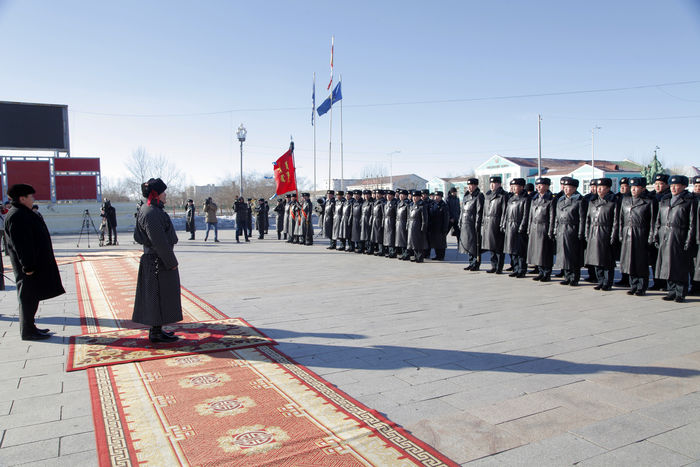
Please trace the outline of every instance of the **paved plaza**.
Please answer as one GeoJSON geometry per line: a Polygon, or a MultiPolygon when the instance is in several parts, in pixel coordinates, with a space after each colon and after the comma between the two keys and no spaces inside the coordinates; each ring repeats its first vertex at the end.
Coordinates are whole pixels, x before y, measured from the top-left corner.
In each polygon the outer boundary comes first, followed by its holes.
{"type": "MultiPolygon", "coordinates": [[[[312,246],[293,245],[270,239],[236,244],[231,230],[220,231],[221,243],[187,241],[183,231],[176,249],[183,285],[231,317],[241,317],[279,342],[279,349],[361,402],[382,413],[461,465],[700,465],[700,299],[691,296],[685,304],[662,302],[659,292],[632,298],[619,289],[600,293],[587,283],[576,288],[560,286],[558,281],[542,283],[463,270],[464,256],[457,257],[452,236],[446,262],[413,263],[326,250],[327,241],[319,240],[312,246]]],[[[41,303],[38,324],[57,332],[48,342],[24,342],[19,339],[16,292],[11,281],[0,295],[0,465],[80,466],[97,464],[88,380],[84,371],[65,373],[68,336],[81,333],[73,265],[60,266],[67,295],[41,303]]],[[[76,236],[54,236],[56,256],[73,256],[88,249],[84,239],[76,249],[76,236]]],[[[118,247],[90,248],[90,252],[136,249],[125,232],[118,247]]]]}

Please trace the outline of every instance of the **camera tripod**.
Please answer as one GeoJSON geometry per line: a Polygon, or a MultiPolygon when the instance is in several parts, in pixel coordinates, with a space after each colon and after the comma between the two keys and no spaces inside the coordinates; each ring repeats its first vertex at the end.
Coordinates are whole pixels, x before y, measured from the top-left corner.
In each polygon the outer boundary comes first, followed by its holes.
{"type": "Polygon", "coordinates": [[[78,241],[77,246],[78,248],[80,245],[80,241],[82,237],[83,233],[85,233],[87,238],[88,248],[90,248],[90,242],[89,238],[90,232],[90,226],[94,230],[95,234],[99,236],[99,235],[94,223],[91,218],[88,209],[86,209],[83,214],[81,231],[80,232],[78,241]]]}

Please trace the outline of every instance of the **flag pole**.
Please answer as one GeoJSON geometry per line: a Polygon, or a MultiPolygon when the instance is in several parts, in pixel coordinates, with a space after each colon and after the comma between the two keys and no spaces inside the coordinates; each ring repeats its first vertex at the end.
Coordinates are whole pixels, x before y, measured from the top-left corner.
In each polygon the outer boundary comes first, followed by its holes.
{"type": "MultiPolygon", "coordinates": [[[[340,112],[340,150],[341,172],[341,189],[345,191],[344,180],[344,175],[343,146],[343,101],[341,97],[340,112]]],[[[342,88],[342,73],[340,76],[339,84],[341,84],[341,90],[342,88]]]]}
{"type": "Polygon", "coordinates": [[[332,116],[333,112],[332,107],[333,101],[332,90],[330,96],[330,102],[331,106],[330,108],[329,131],[329,159],[328,168],[329,172],[328,185],[328,190],[332,190],[331,185],[332,181],[331,176],[332,147],[332,116]]]}
{"type": "Polygon", "coordinates": [[[295,191],[298,195],[299,190],[297,182],[296,167],[294,152],[294,144],[292,136],[290,134],[290,148],[291,152],[295,178],[295,191]]]}
{"type": "MultiPolygon", "coordinates": [[[[314,99],[312,113],[313,138],[313,156],[314,158],[313,175],[314,178],[313,183],[314,193],[317,189],[316,180],[317,180],[316,175],[316,136],[315,103],[315,71],[313,74],[313,93],[314,99]]],[[[296,177],[296,171],[295,174],[296,177]]]]}

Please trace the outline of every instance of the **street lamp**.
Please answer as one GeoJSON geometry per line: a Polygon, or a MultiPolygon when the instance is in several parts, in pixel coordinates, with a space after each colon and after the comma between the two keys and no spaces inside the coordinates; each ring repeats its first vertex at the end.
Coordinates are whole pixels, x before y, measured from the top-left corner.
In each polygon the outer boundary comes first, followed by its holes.
{"type": "Polygon", "coordinates": [[[246,139],[247,131],[243,124],[241,123],[237,130],[236,135],[240,143],[240,196],[243,197],[243,143],[246,139]]]}
{"type": "Polygon", "coordinates": [[[388,155],[390,159],[390,189],[394,190],[393,181],[393,155],[395,154],[399,154],[402,152],[399,150],[395,150],[389,153],[388,154],[388,155]]]}
{"type": "Polygon", "coordinates": [[[603,127],[598,126],[594,126],[591,131],[592,141],[592,180],[595,176],[595,168],[594,164],[595,160],[595,149],[594,142],[595,144],[595,139],[594,134],[595,136],[595,130],[599,130],[603,127]]]}

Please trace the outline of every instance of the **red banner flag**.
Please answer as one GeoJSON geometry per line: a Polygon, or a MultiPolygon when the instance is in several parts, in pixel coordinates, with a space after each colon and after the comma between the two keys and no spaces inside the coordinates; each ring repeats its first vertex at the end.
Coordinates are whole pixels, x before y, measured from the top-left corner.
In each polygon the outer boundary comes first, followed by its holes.
{"type": "Polygon", "coordinates": [[[274,178],[276,185],[276,194],[279,195],[294,191],[297,191],[294,162],[292,150],[290,149],[283,155],[273,163],[274,173],[274,178]]]}

